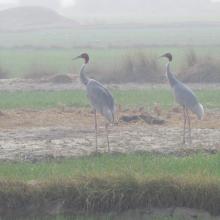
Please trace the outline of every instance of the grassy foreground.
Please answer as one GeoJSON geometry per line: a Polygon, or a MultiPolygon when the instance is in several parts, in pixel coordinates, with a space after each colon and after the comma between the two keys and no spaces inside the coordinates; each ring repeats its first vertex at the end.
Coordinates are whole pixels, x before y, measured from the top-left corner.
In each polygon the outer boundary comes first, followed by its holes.
{"type": "MultiPolygon", "coordinates": [[[[70,91],[32,91],[24,92],[20,91],[14,92],[0,92],[0,108],[3,109],[26,108],[30,108],[41,109],[57,107],[61,105],[73,107],[88,107],[89,103],[87,99],[86,94],[84,90],[74,90],[70,91]]],[[[156,103],[160,103],[161,107],[167,108],[173,106],[174,100],[172,96],[171,90],[168,88],[146,88],[148,89],[138,90],[133,89],[127,90],[116,90],[112,91],[117,104],[121,104],[125,107],[152,107],[156,103]]],[[[207,108],[220,108],[220,89],[213,89],[209,90],[205,89],[196,91],[199,99],[207,108]]]]}
{"type": "MultiPolygon", "coordinates": [[[[57,161],[45,162],[34,164],[20,162],[16,163],[5,162],[1,162],[0,167],[0,210],[11,212],[35,213],[48,214],[48,210],[57,206],[61,207],[61,212],[70,212],[76,214],[80,212],[89,213],[115,211],[121,211],[131,209],[151,207],[168,207],[172,206],[193,208],[206,210],[214,214],[220,214],[220,154],[212,155],[206,155],[200,154],[187,157],[164,156],[160,155],[142,154],[132,154],[128,155],[102,155],[57,161]]],[[[1,216],[4,211],[0,211],[1,216]]]]}

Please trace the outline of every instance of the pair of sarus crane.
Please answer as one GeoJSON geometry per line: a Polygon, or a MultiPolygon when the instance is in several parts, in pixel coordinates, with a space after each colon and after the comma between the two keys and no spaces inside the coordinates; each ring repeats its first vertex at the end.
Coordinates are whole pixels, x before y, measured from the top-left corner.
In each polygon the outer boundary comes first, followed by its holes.
{"type": "MultiPolygon", "coordinates": [[[[89,58],[88,54],[84,53],[79,56],[73,59],[83,59],[84,63],[81,68],[80,73],[80,80],[86,87],[87,96],[94,111],[95,127],[96,153],[97,151],[97,133],[98,135],[97,128],[97,112],[104,116],[107,121],[105,127],[108,147],[108,151],[110,151],[109,142],[108,131],[108,127],[109,123],[114,123],[114,119],[115,107],[114,99],[112,95],[107,88],[106,88],[99,82],[93,79],[87,77],[85,73],[85,68],[89,62],[89,58]]],[[[170,71],[170,65],[173,59],[170,53],[165,54],[160,57],[168,58],[168,62],[166,65],[166,74],[170,85],[177,103],[182,106],[183,110],[184,121],[183,136],[183,144],[187,143],[186,142],[186,128],[188,122],[188,132],[190,145],[192,141],[191,136],[191,124],[189,112],[190,111],[197,115],[198,119],[202,119],[204,115],[204,110],[203,105],[199,103],[197,98],[192,90],[176,78],[174,74],[170,71]]]]}

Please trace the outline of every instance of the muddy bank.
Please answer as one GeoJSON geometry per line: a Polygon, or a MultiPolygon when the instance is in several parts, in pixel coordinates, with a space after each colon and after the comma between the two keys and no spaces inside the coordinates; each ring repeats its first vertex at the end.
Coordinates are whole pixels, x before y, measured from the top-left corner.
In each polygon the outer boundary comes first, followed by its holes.
{"type": "Polygon", "coordinates": [[[0,181],[0,191],[1,195],[0,200],[0,215],[4,220],[6,216],[45,216],[49,215],[53,216],[65,214],[70,215],[90,214],[115,212],[124,214],[118,216],[127,217],[138,217],[130,219],[143,219],[148,216],[152,216],[156,214],[165,215],[171,217],[179,216],[190,217],[184,219],[200,219],[199,217],[207,219],[212,215],[216,216],[220,215],[219,204],[220,199],[219,194],[220,190],[218,181],[200,183],[201,180],[192,180],[184,177],[178,178],[173,177],[147,178],[140,181],[134,177],[129,176],[119,177],[111,177],[102,176],[98,177],[86,177],[70,179],[66,179],[44,182],[39,182],[33,181],[29,183],[0,181]],[[147,209],[143,212],[128,211],[136,209],[147,209]],[[193,210],[190,208],[204,210],[204,212],[193,210]],[[183,210],[175,207],[185,207],[183,210]],[[159,209],[153,209],[153,207],[159,207],[159,209]]]}

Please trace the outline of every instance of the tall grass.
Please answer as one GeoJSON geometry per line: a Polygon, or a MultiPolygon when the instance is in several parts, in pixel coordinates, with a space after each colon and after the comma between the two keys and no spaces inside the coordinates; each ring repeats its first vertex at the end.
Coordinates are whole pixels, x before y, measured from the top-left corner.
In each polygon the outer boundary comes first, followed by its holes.
{"type": "Polygon", "coordinates": [[[54,75],[58,73],[56,69],[54,68],[56,67],[53,67],[47,64],[46,66],[46,64],[34,62],[34,63],[31,64],[25,76],[25,78],[34,79],[39,79],[47,77],[54,75]]]}
{"type": "MultiPolygon", "coordinates": [[[[105,72],[113,74],[113,80],[118,74],[120,77],[120,65],[124,73],[125,60],[127,56],[130,57],[135,65],[139,65],[134,56],[138,54],[143,54],[147,59],[149,54],[150,55],[150,59],[155,58],[155,62],[159,62],[162,66],[161,72],[155,71],[155,74],[164,74],[166,61],[158,60],[157,56],[169,51],[174,55],[175,60],[172,65],[172,68],[175,73],[180,73],[183,67],[186,63],[186,55],[189,51],[189,47],[164,46],[156,47],[152,46],[148,48],[118,48],[120,49],[112,48],[98,48],[94,49],[90,48],[58,49],[53,49],[49,48],[43,49],[18,49],[20,48],[12,49],[1,49],[0,52],[2,68],[7,70],[8,74],[8,77],[23,77],[29,74],[31,69],[33,68],[33,64],[41,65],[58,73],[78,73],[82,62],[78,61],[73,62],[72,58],[84,52],[88,52],[90,56],[90,67],[87,68],[89,74],[92,74],[96,79],[97,75],[96,71],[99,73],[98,76],[101,79],[105,72]]],[[[219,52],[219,47],[195,47],[194,50],[196,54],[203,56],[208,55],[212,57],[218,56],[219,52]]]]}
{"type": "Polygon", "coordinates": [[[200,154],[183,158],[173,156],[169,156],[142,154],[132,154],[130,155],[106,155],[96,156],[53,162],[46,162],[38,164],[32,164],[19,162],[14,164],[7,162],[0,164],[0,208],[0,214],[2,214],[1,210],[13,212],[20,211],[24,213],[39,213],[44,214],[58,206],[59,206],[61,211],[68,212],[76,214],[80,212],[89,213],[116,211],[122,211],[130,209],[156,207],[186,207],[206,210],[214,214],[220,214],[220,163],[220,155],[204,155],[200,154]]]}
{"type": "Polygon", "coordinates": [[[89,72],[94,72],[96,73],[94,77],[99,80],[106,83],[126,83],[130,82],[137,83],[142,83],[146,82],[151,83],[157,83],[162,82],[163,76],[163,72],[159,64],[157,57],[154,55],[141,52],[134,53],[130,53],[126,55],[122,56],[122,57],[119,61],[115,61],[114,65],[107,64],[103,66],[97,65],[93,65],[89,72]]]}
{"type": "Polygon", "coordinates": [[[186,64],[180,72],[180,77],[184,82],[199,83],[220,83],[220,59],[213,56],[208,55],[204,56],[205,55],[198,54],[193,50],[191,49],[186,55],[185,60],[186,58],[186,64]]]}

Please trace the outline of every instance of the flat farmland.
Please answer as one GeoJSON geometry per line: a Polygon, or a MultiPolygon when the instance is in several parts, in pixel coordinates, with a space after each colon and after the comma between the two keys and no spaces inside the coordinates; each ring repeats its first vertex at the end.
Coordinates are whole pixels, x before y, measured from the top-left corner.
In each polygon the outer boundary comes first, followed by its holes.
{"type": "Polygon", "coordinates": [[[148,56],[152,56],[156,58],[163,53],[168,51],[172,52],[175,57],[175,61],[174,66],[178,69],[182,67],[185,63],[185,55],[192,49],[200,56],[206,56],[219,58],[220,46],[220,28],[214,26],[194,27],[188,28],[180,26],[178,27],[143,27],[137,28],[129,27],[118,27],[116,26],[79,28],[74,30],[53,30],[33,32],[20,32],[1,33],[0,38],[0,65],[2,69],[8,72],[9,77],[22,77],[26,75],[41,66],[41,70],[56,73],[70,73],[75,72],[79,67],[79,63],[73,63],[72,58],[85,51],[90,54],[92,63],[97,65],[101,68],[106,65],[110,67],[121,63],[125,57],[129,55],[134,56],[138,53],[143,53],[148,56]]]}
{"type": "MultiPolygon", "coordinates": [[[[60,85],[61,91],[47,91],[51,88],[46,86],[45,91],[39,91],[35,84],[30,87],[37,89],[24,91],[24,87],[19,91],[1,91],[0,96],[0,107],[2,112],[0,124],[1,130],[0,136],[2,137],[1,142],[2,149],[1,154],[1,159],[24,160],[32,160],[53,157],[88,155],[94,152],[94,133],[93,116],[84,89],[80,87],[74,90],[64,90],[60,85]]],[[[116,117],[118,121],[118,125],[110,126],[110,139],[113,152],[134,152],[139,151],[176,152],[188,150],[197,151],[219,151],[219,134],[220,130],[219,103],[220,91],[217,84],[215,88],[199,86],[195,87],[196,93],[200,101],[204,104],[206,115],[204,121],[199,121],[193,115],[193,133],[194,141],[192,147],[185,148],[181,146],[182,124],[182,113],[181,108],[176,107],[170,89],[166,86],[147,85],[138,87],[138,85],[117,88],[113,85],[109,87],[116,101],[117,107],[116,117]],[[165,120],[165,124],[161,125],[150,125],[141,120],[128,123],[119,120],[124,116],[129,116],[141,114],[151,114],[151,115],[165,120]]],[[[105,122],[102,117],[99,117],[100,152],[106,152],[106,143],[104,129],[105,122]]],[[[74,87],[74,83],[68,86],[74,87]]],[[[14,87],[11,82],[10,87],[14,87]]]]}

